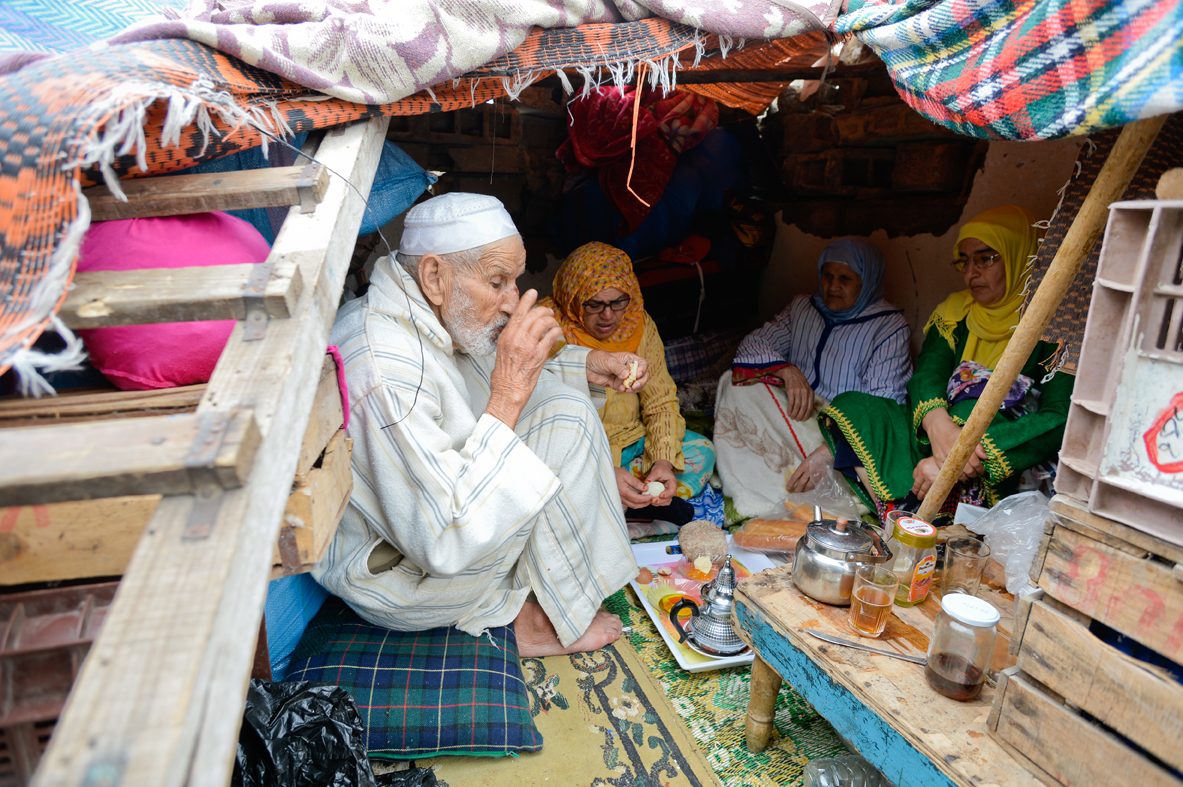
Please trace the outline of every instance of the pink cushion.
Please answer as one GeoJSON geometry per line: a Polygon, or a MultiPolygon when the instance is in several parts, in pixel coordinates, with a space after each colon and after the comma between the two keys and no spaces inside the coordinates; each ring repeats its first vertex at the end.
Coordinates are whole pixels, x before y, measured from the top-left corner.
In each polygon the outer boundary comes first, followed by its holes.
{"type": "MultiPolygon", "coordinates": [[[[77,268],[78,272],[173,268],[264,262],[271,250],[262,235],[247,222],[221,212],[168,217],[107,221],[91,225],[84,240],[77,268]]],[[[146,390],[207,382],[235,324],[233,320],[122,326],[79,331],[93,363],[116,387],[126,390],[146,390]]]]}

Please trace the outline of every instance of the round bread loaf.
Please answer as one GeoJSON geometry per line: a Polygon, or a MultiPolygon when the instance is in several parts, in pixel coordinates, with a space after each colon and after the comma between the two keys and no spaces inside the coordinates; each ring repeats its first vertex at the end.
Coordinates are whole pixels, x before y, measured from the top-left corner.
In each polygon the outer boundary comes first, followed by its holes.
{"type": "Polygon", "coordinates": [[[709,558],[713,564],[721,564],[728,553],[726,534],[721,528],[706,520],[694,520],[681,528],[678,539],[682,553],[686,560],[692,562],[701,555],[709,558]]]}

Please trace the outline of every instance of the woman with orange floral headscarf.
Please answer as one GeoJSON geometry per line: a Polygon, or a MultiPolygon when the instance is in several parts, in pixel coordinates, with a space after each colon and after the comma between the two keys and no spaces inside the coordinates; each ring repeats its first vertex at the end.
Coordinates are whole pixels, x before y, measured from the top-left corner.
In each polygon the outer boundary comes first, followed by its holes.
{"type": "Polygon", "coordinates": [[[623,394],[608,389],[607,399],[600,411],[617,468],[617,482],[623,504],[631,509],[674,504],[677,513],[667,508],[653,516],[680,524],[692,517],[690,505],[681,502],[701,492],[714,467],[714,449],[705,437],[687,431],[678,406],[676,387],[666,367],[664,347],[654,322],[645,311],[640,288],[627,253],[606,244],[593,241],[578,248],[560,266],[554,282],[554,295],[540,302],[554,310],[567,342],[610,352],[625,351],[640,355],[648,361],[649,381],[640,392],[623,394]],[[646,487],[648,482],[659,482],[665,490],[651,498],[646,487]]]}

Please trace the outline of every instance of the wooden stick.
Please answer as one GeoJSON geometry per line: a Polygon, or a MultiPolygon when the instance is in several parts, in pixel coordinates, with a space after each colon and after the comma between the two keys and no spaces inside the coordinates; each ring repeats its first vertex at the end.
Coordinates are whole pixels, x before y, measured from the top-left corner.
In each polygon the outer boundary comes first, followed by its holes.
{"type": "Polygon", "coordinates": [[[929,521],[937,514],[1010,389],[1105,227],[1109,205],[1122,197],[1138,167],[1168,116],[1164,115],[1130,123],[1125,126],[1058,249],[1045,277],[1034,294],[988,383],[917,513],[918,518],[929,521]]]}

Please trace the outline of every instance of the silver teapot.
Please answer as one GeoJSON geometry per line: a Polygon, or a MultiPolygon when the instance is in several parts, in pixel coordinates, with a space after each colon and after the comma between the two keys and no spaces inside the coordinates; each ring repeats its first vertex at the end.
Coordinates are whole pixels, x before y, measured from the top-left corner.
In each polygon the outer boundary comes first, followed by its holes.
{"type": "Polygon", "coordinates": [[[842,606],[850,605],[855,571],[862,565],[887,563],[893,555],[876,529],[855,521],[823,519],[820,507],[814,506],[814,518],[796,545],[791,571],[794,584],[805,594],[824,603],[842,606]]]}
{"type": "Polygon", "coordinates": [[[704,585],[702,591],[702,608],[686,597],[670,609],[670,620],[679,637],[679,643],[685,643],[692,649],[705,655],[719,657],[736,655],[746,650],[748,646],[736,635],[731,622],[731,611],[734,604],[734,592],[737,582],[732,564],[732,556],[728,554],[716,577],[704,585]],[[678,616],[682,609],[691,609],[691,618],[683,628],[678,616]]]}

